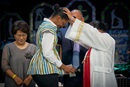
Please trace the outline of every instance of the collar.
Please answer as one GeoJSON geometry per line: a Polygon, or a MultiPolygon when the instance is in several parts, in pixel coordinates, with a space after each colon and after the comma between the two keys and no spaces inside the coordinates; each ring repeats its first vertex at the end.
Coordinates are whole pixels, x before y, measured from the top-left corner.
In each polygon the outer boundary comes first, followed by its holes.
{"type": "Polygon", "coordinates": [[[52,25],[56,26],[50,19],[46,18],[44,18],[44,21],[50,22],[52,25]]]}

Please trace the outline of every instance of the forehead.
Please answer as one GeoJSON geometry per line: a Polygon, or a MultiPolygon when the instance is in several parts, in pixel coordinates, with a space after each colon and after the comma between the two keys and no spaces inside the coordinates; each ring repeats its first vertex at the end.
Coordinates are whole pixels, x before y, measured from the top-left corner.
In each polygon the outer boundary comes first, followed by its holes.
{"type": "Polygon", "coordinates": [[[68,22],[68,20],[62,19],[62,21],[64,24],[68,22]]]}
{"type": "Polygon", "coordinates": [[[72,15],[78,18],[79,17],[81,17],[81,15],[79,11],[77,10],[73,10],[72,13],[72,15]]]}
{"type": "Polygon", "coordinates": [[[25,33],[20,30],[17,30],[16,34],[22,34],[25,33]]]}

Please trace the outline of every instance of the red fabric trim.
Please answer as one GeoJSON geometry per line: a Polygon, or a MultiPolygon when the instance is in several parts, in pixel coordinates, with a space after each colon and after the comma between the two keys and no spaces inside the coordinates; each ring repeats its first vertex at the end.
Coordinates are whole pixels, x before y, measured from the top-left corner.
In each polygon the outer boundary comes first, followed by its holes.
{"type": "Polygon", "coordinates": [[[87,53],[86,57],[84,61],[83,70],[83,87],[91,87],[90,80],[90,56],[91,48],[90,48],[87,53]]]}

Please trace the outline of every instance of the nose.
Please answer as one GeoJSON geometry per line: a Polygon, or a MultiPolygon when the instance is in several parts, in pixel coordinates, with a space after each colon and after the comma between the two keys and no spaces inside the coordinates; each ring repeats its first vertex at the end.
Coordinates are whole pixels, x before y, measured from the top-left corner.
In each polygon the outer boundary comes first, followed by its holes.
{"type": "Polygon", "coordinates": [[[20,39],[23,39],[25,37],[21,36],[20,35],[20,39]]]}

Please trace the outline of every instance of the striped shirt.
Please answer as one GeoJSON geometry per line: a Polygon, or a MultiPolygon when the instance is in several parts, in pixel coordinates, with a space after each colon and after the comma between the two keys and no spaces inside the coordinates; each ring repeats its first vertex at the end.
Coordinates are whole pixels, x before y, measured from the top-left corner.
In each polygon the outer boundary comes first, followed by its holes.
{"type": "MultiPolygon", "coordinates": [[[[31,75],[38,74],[49,74],[56,73],[62,75],[64,74],[64,71],[58,68],[62,63],[57,50],[56,51],[57,40],[57,36],[56,32],[57,30],[57,26],[54,25],[49,19],[45,19],[43,23],[39,26],[37,33],[36,39],[36,43],[38,47],[38,48],[31,61],[30,62],[30,63],[27,74],[31,75]],[[55,41],[50,41],[50,43],[46,41],[41,41],[43,40],[43,36],[45,32],[49,32],[49,34],[52,34],[54,39],[53,40],[55,41]],[[44,47],[43,44],[48,44],[46,45],[50,46],[51,43],[52,46],[51,48],[49,47],[49,50],[50,49],[52,49],[46,52],[50,53],[52,54],[45,55],[48,54],[44,51],[48,50],[48,49],[48,48],[44,47]],[[51,42],[52,42],[53,42],[52,45],[51,42]],[[52,61],[55,60],[54,62],[52,61]]],[[[52,38],[47,37],[48,41],[52,38]]]]}

